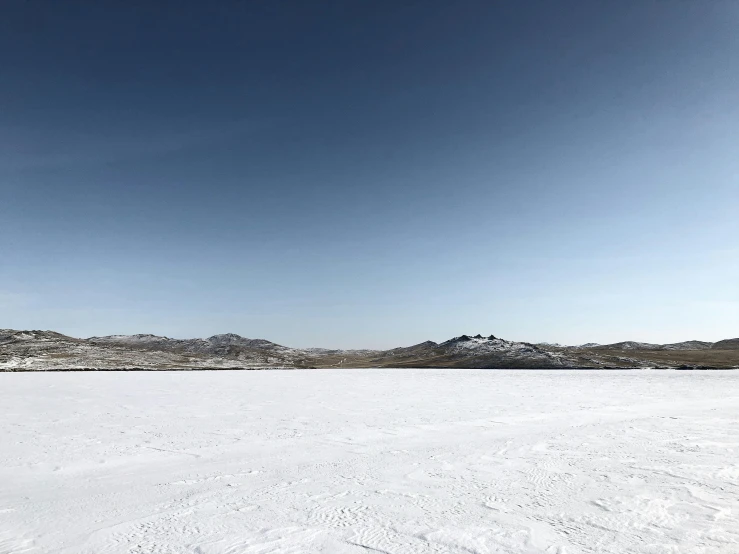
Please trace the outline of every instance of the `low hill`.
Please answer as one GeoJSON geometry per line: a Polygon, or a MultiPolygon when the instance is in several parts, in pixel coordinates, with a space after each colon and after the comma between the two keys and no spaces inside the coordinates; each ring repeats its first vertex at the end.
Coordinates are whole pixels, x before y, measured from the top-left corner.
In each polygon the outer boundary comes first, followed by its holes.
{"type": "Polygon", "coordinates": [[[711,347],[712,349],[719,350],[739,350],[739,338],[732,339],[728,339],[716,342],[711,347]]]}

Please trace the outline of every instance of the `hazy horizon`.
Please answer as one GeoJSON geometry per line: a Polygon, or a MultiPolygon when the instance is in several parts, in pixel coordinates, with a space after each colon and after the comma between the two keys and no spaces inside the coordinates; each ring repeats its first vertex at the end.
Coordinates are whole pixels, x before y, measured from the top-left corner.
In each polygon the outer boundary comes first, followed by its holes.
{"type": "Polygon", "coordinates": [[[0,20],[0,51],[4,52],[0,124],[0,328],[53,330],[74,336],[149,333],[185,339],[229,332],[295,347],[390,348],[478,332],[526,342],[581,343],[715,341],[739,336],[739,33],[739,2],[624,1],[620,2],[342,2],[317,5],[298,2],[85,2],[9,1],[0,20]]]}

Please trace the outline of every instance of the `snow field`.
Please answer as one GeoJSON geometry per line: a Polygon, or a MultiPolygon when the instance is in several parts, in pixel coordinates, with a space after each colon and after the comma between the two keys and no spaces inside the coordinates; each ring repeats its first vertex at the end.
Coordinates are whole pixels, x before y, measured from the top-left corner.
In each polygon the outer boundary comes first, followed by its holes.
{"type": "Polygon", "coordinates": [[[35,553],[185,553],[210,554],[339,552],[510,554],[649,553],[739,553],[739,372],[615,371],[551,371],[332,369],[303,371],[270,371],[27,373],[0,374],[0,554],[35,553]]]}

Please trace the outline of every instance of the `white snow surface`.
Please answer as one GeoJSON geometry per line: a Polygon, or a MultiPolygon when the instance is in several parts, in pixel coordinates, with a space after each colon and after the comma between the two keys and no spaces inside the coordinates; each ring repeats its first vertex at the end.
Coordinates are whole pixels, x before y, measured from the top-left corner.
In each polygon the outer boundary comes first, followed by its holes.
{"type": "Polygon", "coordinates": [[[303,371],[0,373],[0,554],[33,553],[383,553],[550,554],[603,553],[739,553],[739,372],[619,371],[556,371],[332,369],[303,371]]]}

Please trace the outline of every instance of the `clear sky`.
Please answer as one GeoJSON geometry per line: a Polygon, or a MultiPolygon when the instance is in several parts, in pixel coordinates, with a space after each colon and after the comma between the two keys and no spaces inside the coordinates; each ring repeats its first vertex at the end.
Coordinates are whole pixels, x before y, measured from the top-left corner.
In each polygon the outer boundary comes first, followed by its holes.
{"type": "Polygon", "coordinates": [[[739,3],[734,0],[317,1],[241,0],[5,0],[0,17],[0,327],[55,330],[77,336],[146,332],[184,338],[231,332],[293,346],[393,347],[477,332],[526,341],[581,342],[715,340],[739,336],[739,3]]]}

